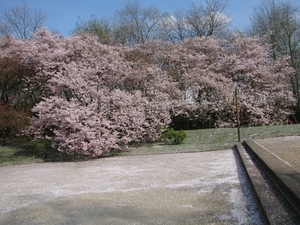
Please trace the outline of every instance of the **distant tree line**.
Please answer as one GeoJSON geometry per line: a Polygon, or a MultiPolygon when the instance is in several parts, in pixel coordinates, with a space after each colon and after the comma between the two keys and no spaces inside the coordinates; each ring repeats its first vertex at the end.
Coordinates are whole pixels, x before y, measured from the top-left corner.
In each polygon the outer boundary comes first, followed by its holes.
{"type": "Polygon", "coordinates": [[[192,3],[188,10],[177,10],[174,15],[167,13],[161,13],[156,6],[142,7],[139,1],[135,0],[127,3],[123,9],[117,11],[113,17],[109,19],[105,18],[98,18],[93,15],[88,21],[80,20],[76,22],[76,26],[72,32],[73,34],[84,33],[89,33],[97,35],[102,43],[114,45],[115,44],[128,44],[131,46],[155,40],[161,40],[176,43],[176,42],[195,37],[210,36],[222,37],[229,34],[228,27],[231,22],[231,20],[228,15],[224,14],[224,10],[227,4],[220,0],[207,0],[203,3],[192,3]]]}

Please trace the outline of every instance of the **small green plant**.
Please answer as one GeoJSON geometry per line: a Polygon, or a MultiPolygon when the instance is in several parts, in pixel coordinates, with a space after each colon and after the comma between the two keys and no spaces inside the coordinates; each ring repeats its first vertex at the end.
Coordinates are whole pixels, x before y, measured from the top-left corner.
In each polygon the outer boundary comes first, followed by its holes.
{"type": "Polygon", "coordinates": [[[169,140],[172,144],[182,144],[183,142],[186,138],[186,132],[182,130],[178,131],[175,130],[171,128],[166,128],[166,129],[162,134],[162,138],[165,139],[169,140]]]}

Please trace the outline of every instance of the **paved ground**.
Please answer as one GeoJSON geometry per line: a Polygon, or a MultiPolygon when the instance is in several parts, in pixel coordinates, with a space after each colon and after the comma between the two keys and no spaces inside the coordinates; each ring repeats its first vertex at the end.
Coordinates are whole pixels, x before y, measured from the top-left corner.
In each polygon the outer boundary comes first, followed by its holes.
{"type": "Polygon", "coordinates": [[[237,146],[251,180],[261,206],[260,209],[265,213],[263,213],[266,224],[273,224],[298,225],[300,220],[300,173],[291,167],[289,163],[278,156],[281,155],[286,158],[294,156],[296,158],[298,158],[294,151],[291,151],[295,140],[296,143],[296,137],[284,137],[286,138],[281,138],[262,140],[246,140],[244,145],[252,157],[249,156],[239,144],[237,146]],[[255,158],[255,163],[250,159],[255,158]],[[288,145],[285,141],[289,140],[288,145]],[[271,146],[275,146],[272,148],[268,148],[271,146]],[[258,169],[258,164],[261,169],[258,169]]]}
{"type": "Polygon", "coordinates": [[[107,158],[92,161],[65,163],[48,163],[0,167],[0,224],[116,224],[244,224],[261,224],[257,210],[249,191],[248,185],[241,171],[235,152],[231,150],[195,153],[107,158]]]}
{"type": "Polygon", "coordinates": [[[300,136],[288,136],[290,137],[271,138],[260,140],[256,140],[256,142],[265,148],[265,149],[273,154],[292,167],[297,171],[300,173],[300,136]]]}

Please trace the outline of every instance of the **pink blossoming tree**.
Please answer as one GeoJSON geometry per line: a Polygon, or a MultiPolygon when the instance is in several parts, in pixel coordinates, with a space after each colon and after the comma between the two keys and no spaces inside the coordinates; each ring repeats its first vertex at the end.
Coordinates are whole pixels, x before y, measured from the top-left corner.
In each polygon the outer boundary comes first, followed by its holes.
{"type": "MultiPolygon", "coordinates": [[[[287,108],[294,104],[294,100],[289,83],[290,78],[294,72],[292,68],[288,66],[287,58],[281,57],[275,61],[269,55],[270,51],[269,46],[262,45],[259,39],[255,37],[244,37],[237,35],[230,40],[220,40],[213,37],[200,37],[186,40],[176,44],[156,43],[148,43],[151,47],[147,46],[143,48],[146,59],[143,61],[149,61],[153,64],[160,67],[166,72],[173,82],[177,83],[176,87],[181,91],[182,97],[176,111],[177,115],[181,113],[192,119],[193,118],[199,119],[203,121],[214,120],[215,126],[224,127],[231,127],[235,125],[236,121],[234,95],[234,87],[233,78],[239,78],[238,94],[241,113],[241,118],[243,125],[252,126],[271,124],[279,124],[283,123],[287,115],[292,112],[287,108]]],[[[139,54],[140,59],[142,54],[139,54]]]]}
{"type": "MultiPolygon", "coordinates": [[[[48,57],[41,59],[44,68],[39,71],[39,76],[49,78],[46,86],[50,91],[48,96],[31,110],[36,114],[32,121],[32,127],[37,128],[34,135],[45,136],[50,139],[59,150],[77,154],[96,156],[113,149],[119,149],[130,142],[152,141],[159,138],[162,128],[170,123],[169,109],[171,105],[168,98],[156,84],[163,85],[164,81],[162,74],[155,68],[149,68],[141,70],[135,70],[120,56],[119,52],[108,46],[98,43],[96,36],[82,35],[63,40],[59,40],[61,48],[56,50],[56,60],[48,57]],[[152,78],[143,81],[139,88],[135,87],[126,88],[126,80],[139,75],[143,77],[159,77],[152,82],[152,78]]],[[[54,50],[50,45],[45,44],[44,55],[54,50]]],[[[52,43],[48,36],[43,41],[39,38],[39,42],[52,43]]]]}
{"type": "Polygon", "coordinates": [[[0,63],[6,71],[17,71],[13,69],[5,69],[10,65],[14,68],[22,68],[23,73],[17,80],[22,81],[19,87],[20,92],[13,91],[7,96],[12,99],[10,103],[15,103],[16,95],[20,104],[29,104],[33,114],[28,132],[36,137],[49,139],[59,151],[95,157],[114,149],[121,149],[129,143],[151,141],[157,140],[164,128],[168,126],[177,115],[184,115],[191,119],[214,122],[214,126],[225,127],[235,127],[234,77],[240,79],[238,91],[241,119],[243,125],[251,126],[282,123],[294,102],[289,80],[294,71],[288,66],[287,59],[283,57],[276,60],[269,57],[269,47],[261,44],[258,38],[236,35],[230,40],[222,40],[211,37],[198,37],[173,44],[161,41],[146,42],[133,47],[117,46],[109,46],[99,43],[97,37],[89,35],[79,35],[64,39],[41,28],[30,40],[1,39],[0,63]]]}

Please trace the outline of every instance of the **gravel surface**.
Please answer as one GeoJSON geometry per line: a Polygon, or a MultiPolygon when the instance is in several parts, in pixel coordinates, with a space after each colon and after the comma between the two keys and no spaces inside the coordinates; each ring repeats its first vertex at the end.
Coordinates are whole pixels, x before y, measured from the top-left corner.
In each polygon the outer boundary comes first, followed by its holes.
{"type": "Polygon", "coordinates": [[[224,151],[176,154],[137,156],[106,158],[91,161],[63,163],[47,163],[0,167],[0,224],[136,224],[257,224],[261,224],[259,216],[237,158],[234,150],[223,150],[224,151]]]}

